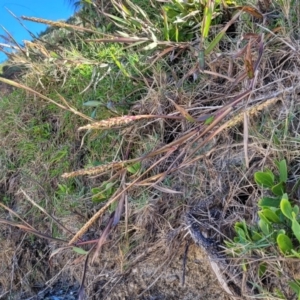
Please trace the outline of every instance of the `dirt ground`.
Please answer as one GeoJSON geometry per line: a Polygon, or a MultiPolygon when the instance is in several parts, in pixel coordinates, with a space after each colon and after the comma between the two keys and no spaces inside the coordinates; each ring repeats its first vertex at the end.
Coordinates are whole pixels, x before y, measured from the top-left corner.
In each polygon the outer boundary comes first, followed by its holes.
{"type": "MultiPolygon", "coordinates": [[[[86,275],[88,284],[86,288],[89,292],[87,299],[197,299],[228,299],[220,287],[214,274],[212,274],[206,256],[199,248],[192,244],[189,248],[184,268],[184,257],[187,241],[172,243],[170,250],[166,248],[163,254],[161,247],[153,245],[151,249],[144,247],[144,253],[137,253],[137,257],[130,267],[128,271],[118,272],[120,262],[113,256],[108,255],[111,250],[104,251],[101,261],[89,267],[86,275]]],[[[1,274],[6,275],[1,277],[1,299],[47,299],[51,300],[64,299],[68,300],[77,299],[81,278],[79,277],[82,270],[82,263],[76,262],[76,258],[66,256],[59,259],[54,258],[52,262],[48,262],[50,250],[48,243],[39,240],[31,241],[27,235],[7,227],[5,236],[2,228],[1,234],[2,248],[6,250],[1,253],[1,274]]]]}

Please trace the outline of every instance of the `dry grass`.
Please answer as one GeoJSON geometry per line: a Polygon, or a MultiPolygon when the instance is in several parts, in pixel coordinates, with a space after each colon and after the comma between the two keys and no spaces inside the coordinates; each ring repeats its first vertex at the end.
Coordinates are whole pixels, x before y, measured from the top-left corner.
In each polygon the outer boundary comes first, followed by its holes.
{"type": "MultiPolygon", "coordinates": [[[[83,282],[83,290],[90,299],[94,297],[105,299],[123,297],[148,299],[157,292],[173,297],[171,291],[163,288],[166,278],[170,278],[169,288],[174,281],[178,295],[187,295],[194,275],[192,255],[199,256],[199,250],[191,246],[188,254],[186,270],[181,266],[189,239],[186,235],[184,216],[187,210],[214,193],[222,194],[222,218],[217,225],[218,234],[215,238],[221,241],[232,236],[232,228],[235,222],[245,219],[251,223],[256,223],[256,204],[259,197],[259,192],[253,182],[253,173],[265,167],[274,168],[274,160],[285,158],[291,167],[290,180],[299,180],[299,167],[298,154],[300,109],[298,98],[300,61],[296,50],[298,42],[285,35],[284,29],[278,30],[275,34],[263,29],[266,25],[256,25],[246,20],[239,25],[237,41],[246,44],[239,47],[237,42],[227,41],[227,48],[220,55],[214,52],[206,57],[206,71],[202,72],[198,67],[198,60],[193,51],[182,53],[181,46],[173,46],[174,53],[165,52],[164,58],[158,54],[159,62],[151,67],[151,79],[142,77],[148,90],[135,104],[126,116],[110,118],[82,126],[83,121],[76,123],[78,129],[99,130],[99,123],[106,130],[116,130],[120,139],[114,155],[119,160],[91,168],[79,168],[62,176],[66,177],[91,176],[84,182],[93,187],[104,181],[117,182],[118,186],[109,200],[96,206],[88,205],[80,213],[82,226],[67,217],[60,220],[63,226],[67,227],[75,234],[71,239],[64,229],[59,234],[68,237],[69,245],[80,246],[93,254],[93,262],[85,260],[87,256],[77,255],[55,241],[45,243],[40,260],[44,265],[52,250],[50,274],[42,275],[42,269],[37,271],[21,262],[19,271],[10,262],[13,257],[19,257],[19,248],[31,258],[39,250],[25,247],[23,241],[6,245],[2,260],[4,265],[10,270],[12,280],[3,281],[1,276],[1,296],[18,293],[23,300],[34,291],[29,282],[36,280],[27,277],[35,272],[44,279],[52,277],[48,285],[54,284],[59,278],[67,277],[74,281],[83,282]],[[243,60],[252,59],[254,75],[251,79],[243,60]],[[141,161],[141,165],[135,174],[128,172],[128,166],[141,161]],[[258,30],[262,32],[247,40],[241,38],[258,30]],[[186,272],[186,285],[181,285],[184,272],[186,272]],[[90,251],[92,245],[96,245],[97,252],[90,251]],[[30,275],[22,274],[22,267],[30,275]],[[122,128],[114,129],[109,127],[117,126],[122,128]],[[85,277],[84,283],[81,274],[85,277]]],[[[53,103],[52,98],[41,95],[41,90],[54,71],[61,83],[67,82],[69,69],[78,65],[97,65],[96,60],[70,57],[74,52],[63,50],[53,65],[50,53],[42,43],[37,42],[25,44],[24,55],[13,56],[14,64],[25,64],[28,70],[23,80],[37,83],[34,89],[18,83],[12,85],[53,103]],[[37,51],[42,60],[31,60],[25,52],[32,54],[37,51]],[[63,64],[67,58],[69,65],[63,64]]],[[[288,259],[265,257],[263,251],[260,258],[242,257],[233,263],[239,265],[243,259],[254,260],[247,273],[248,281],[257,283],[256,298],[260,295],[265,299],[275,299],[274,293],[279,281],[281,291],[288,297],[287,281],[297,277],[288,259]],[[263,281],[257,277],[257,261],[266,261],[270,269],[267,278],[263,281]],[[276,276],[280,270],[281,277],[276,276]]],[[[21,215],[26,212],[26,222],[33,225],[40,232],[53,233],[41,217],[33,223],[32,211],[26,206],[17,205],[21,215]]],[[[82,118],[92,120],[58,95],[58,106],[82,118]]],[[[223,299],[224,295],[217,294],[218,287],[208,293],[202,296],[207,299],[223,299]]],[[[8,170],[1,170],[6,178],[0,182],[4,190],[8,190],[8,170]]],[[[40,193],[34,193],[32,183],[28,188],[32,194],[31,198],[37,199],[40,193]]],[[[185,299],[192,299],[195,295],[195,288],[185,299]]],[[[12,195],[24,200],[12,187],[12,195]]],[[[46,90],[50,89],[56,82],[47,82],[46,90]]],[[[7,211],[2,211],[3,219],[7,219],[7,211]]],[[[12,83],[2,78],[1,82],[12,83]]],[[[9,136],[13,138],[14,133],[10,131],[9,136]]],[[[47,222],[53,224],[50,216],[47,222]]],[[[22,238],[28,240],[25,233],[22,238]]]]}

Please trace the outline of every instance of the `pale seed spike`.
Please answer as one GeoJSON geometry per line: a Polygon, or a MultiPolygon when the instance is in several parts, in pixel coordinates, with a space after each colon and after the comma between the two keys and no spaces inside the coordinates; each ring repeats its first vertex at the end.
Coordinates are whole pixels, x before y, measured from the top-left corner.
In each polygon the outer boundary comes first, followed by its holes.
{"type": "Polygon", "coordinates": [[[119,162],[113,162],[109,163],[99,166],[86,169],[82,169],[72,172],[62,174],[63,179],[64,178],[68,178],[75,177],[83,175],[96,175],[104,172],[111,169],[116,168],[121,168],[125,166],[126,165],[126,161],[121,161],[119,162]]]}
{"type": "Polygon", "coordinates": [[[132,116],[126,115],[124,116],[111,118],[106,120],[101,120],[101,121],[86,125],[78,128],[78,131],[84,130],[95,129],[107,129],[124,125],[126,125],[134,121],[142,119],[153,118],[157,116],[149,115],[144,115],[132,116]]]}

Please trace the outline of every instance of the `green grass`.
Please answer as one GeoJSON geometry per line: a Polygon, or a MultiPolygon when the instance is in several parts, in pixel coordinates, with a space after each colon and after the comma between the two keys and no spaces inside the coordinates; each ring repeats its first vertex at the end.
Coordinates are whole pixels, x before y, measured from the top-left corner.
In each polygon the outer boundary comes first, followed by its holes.
{"type": "MultiPolygon", "coordinates": [[[[21,172],[26,180],[26,173],[41,184],[51,199],[50,208],[62,215],[70,212],[70,208],[83,205],[78,202],[82,197],[86,198],[89,193],[89,187],[84,188],[84,182],[80,179],[63,181],[60,177],[63,173],[81,168],[96,166],[116,158],[115,148],[118,148],[121,139],[117,132],[90,132],[85,135],[77,133],[76,129],[87,123],[69,111],[63,111],[53,104],[41,101],[26,93],[21,90],[16,90],[11,94],[2,98],[0,104],[0,113],[4,121],[0,127],[0,139],[3,180],[11,173],[21,172]],[[71,202],[70,199],[78,199],[71,202]]],[[[29,59],[29,67],[39,71],[26,74],[27,83],[50,98],[59,101],[58,93],[64,97],[70,106],[96,120],[106,119],[117,114],[123,115],[137,99],[141,98],[143,93],[141,81],[135,81],[131,78],[139,75],[138,70],[144,69],[142,61],[143,56],[131,50],[124,52],[120,44],[111,43],[107,44],[93,43],[86,43],[80,38],[77,42],[64,45],[63,53],[70,62],[54,58],[48,62],[39,61],[34,58],[29,59]],[[84,104],[94,100],[98,103],[96,107],[84,104]],[[82,93],[89,86],[88,90],[82,93]]],[[[39,188],[34,188],[38,199],[39,188]]],[[[42,204],[42,200],[34,199],[42,204]]],[[[33,212],[29,209],[28,216],[33,212]]],[[[9,195],[3,195],[9,200],[9,195]]],[[[37,217],[39,213],[34,208],[37,217]]]]}

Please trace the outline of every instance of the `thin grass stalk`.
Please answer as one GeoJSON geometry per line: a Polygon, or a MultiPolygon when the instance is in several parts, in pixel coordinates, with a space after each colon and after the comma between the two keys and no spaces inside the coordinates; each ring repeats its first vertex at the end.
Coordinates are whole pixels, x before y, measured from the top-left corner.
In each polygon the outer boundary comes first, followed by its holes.
{"type": "MultiPolygon", "coordinates": [[[[63,22],[59,22],[51,21],[46,19],[38,18],[33,17],[21,16],[21,19],[38,23],[46,24],[50,26],[58,27],[63,28],[67,28],[74,29],[78,31],[94,33],[99,34],[101,32],[90,29],[89,29],[79,26],[68,24],[63,22]]],[[[103,33],[102,33],[100,34],[102,35],[107,36],[111,36],[103,33]]]]}
{"type": "MultiPolygon", "coordinates": [[[[80,116],[81,117],[90,121],[92,120],[94,120],[89,117],[82,114],[74,109],[66,107],[51,99],[32,89],[26,86],[11,80],[1,77],[0,78],[0,82],[3,82],[9,85],[25,90],[55,105],[64,110],[70,111],[75,114],[80,116]]],[[[61,98],[62,100],[63,98],[63,97],[59,95],[61,98]]]]}
{"type": "Polygon", "coordinates": [[[9,225],[14,227],[18,227],[20,229],[24,231],[40,237],[45,239],[50,240],[66,243],[67,243],[67,241],[62,239],[55,238],[39,232],[37,230],[33,229],[32,230],[32,226],[29,227],[22,224],[17,223],[15,222],[0,218],[0,223],[2,224],[9,225]]]}
{"type": "Polygon", "coordinates": [[[35,230],[34,227],[33,227],[28,223],[20,216],[15,212],[11,209],[2,203],[0,201],[0,206],[1,206],[5,209],[10,213],[15,216],[19,219],[27,226],[33,230],[35,230]]]}

